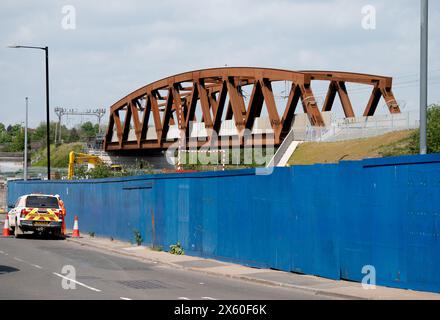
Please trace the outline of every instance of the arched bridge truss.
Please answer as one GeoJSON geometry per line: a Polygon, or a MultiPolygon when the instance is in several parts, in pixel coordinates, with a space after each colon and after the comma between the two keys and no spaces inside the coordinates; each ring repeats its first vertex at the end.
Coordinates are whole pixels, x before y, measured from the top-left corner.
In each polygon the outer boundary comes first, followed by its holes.
{"type": "MultiPolygon", "coordinates": [[[[138,89],[114,104],[110,109],[110,118],[104,144],[106,151],[153,149],[166,149],[180,139],[188,140],[195,136],[200,146],[210,142],[215,146],[218,142],[217,136],[234,136],[236,145],[243,146],[247,144],[241,133],[251,130],[265,107],[268,115],[273,143],[278,146],[291,129],[297,106],[300,101],[303,109],[313,126],[325,126],[321,111],[330,111],[338,94],[346,118],[355,116],[345,83],[355,83],[373,87],[363,115],[372,117],[382,96],[391,113],[401,113],[392,91],[392,78],[380,76],[342,72],[316,71],[294,71],[258,68],[218,68],[188,72],[169,77],[150,84],[138,89]],[[291,85],[285,106],[277,106],[272,84],[281,81],[288,81],[291,85]],[[320,111],[314,96],[311,85],[314,80],[330,82],[326,97],[320,111]],[[251,93],[249,99],[245,99],[243,92],[244,88],[251,93]],[[194,131],[200,132],[194,136],[194,131]],[[281,115],[277,112],[282,109],[281,115]]],[[[265,144],[264,136],[258,143],[265,144]]]]}

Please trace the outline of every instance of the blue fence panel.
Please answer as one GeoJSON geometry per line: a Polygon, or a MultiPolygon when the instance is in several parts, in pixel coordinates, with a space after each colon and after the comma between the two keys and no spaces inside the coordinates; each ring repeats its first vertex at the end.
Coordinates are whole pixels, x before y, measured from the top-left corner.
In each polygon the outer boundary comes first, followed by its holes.
{"type": "Polygon", "coordinates": [[[217,177],[216,179],[200,179],[195,183],[191,192],[193,199],[197,199],[197,194],[200,194],[199,202],[191,202],[191,210],[200,212],[201,220],[201,225],[200,229],[201,235],[201,243],[200,252],[205,256],[210,257],[214,257],[218,256],[218,248],[219,244],[218,240],[220,231],[218,225],[219,218],[222,219],[223,209],[219,204],[224,202],[223,193],[223,188],[219,184],[217,177]]]}
{"type": "Polygon", "coordinates": [[[292,199],[292,213],[291,254],[291,270],[301,273],[319,275],[334,279],[339,279],[339,267],[337,245],[337,230],[338,216],[335,210],[336,206],[334,195],[337,186],[333,185],[338,174],[337,166],[333,165],[323,166],[318,165],[314,166],[299,166],[293,168],[293,174],[291,180],[293,184],[294,196],[292,199]]]}
{"type": "Polygon", "coordinates": [[[440,262],[440,171],[438,164],[427,164],[412,166],[407,168],[407,179],[408,191],[406,201],[406,218],[403,223],[406,239],[405,246],[406,250],[407,282],[412,284],[411,287],[415,289],[434,291],[438,291],[440,284],[440,274],[439,270],[440,262]]]}
{"type": "Polygon", "coordinates": [[[370,264],[371,258],[371,235],[374,228],[371,217],[368,212],[368,197],[363,188],[364,180],[365,176],[362,173],[362,168],[359,161],[346,161],[339,164],[339,176],[340,180],[338,184],[340,194],[337,198],[339,203],[339,225],[340,233],[339,237],[340,257],[340,276],[342,279],[358,281],[362,280],[362,267],[370,264]]]}

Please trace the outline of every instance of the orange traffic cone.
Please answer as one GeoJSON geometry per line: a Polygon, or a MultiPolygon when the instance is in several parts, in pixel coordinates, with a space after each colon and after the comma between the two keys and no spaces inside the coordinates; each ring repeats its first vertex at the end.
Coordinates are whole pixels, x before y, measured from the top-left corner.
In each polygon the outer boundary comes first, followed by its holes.
{"type": "Polygon", "coordinates": [[[72,237],[80,237],[80,234],[78,226],[78,216],[75,216],[74,219],[74,223],[72,237]]]}
{"type": "Polygon", "coordinates": [[[6,215],[6,218],[4,224],[2,235],[5,236],[10,236],[9,223],[8,215],[6,215]]]}

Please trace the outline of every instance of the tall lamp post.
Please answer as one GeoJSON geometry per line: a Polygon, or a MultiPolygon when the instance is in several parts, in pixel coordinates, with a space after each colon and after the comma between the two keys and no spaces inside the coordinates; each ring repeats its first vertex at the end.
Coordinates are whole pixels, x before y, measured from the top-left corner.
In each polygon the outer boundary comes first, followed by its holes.
{"type": "Polygon", "coordinates": [[[49,95],[49,77],[48,54],[48,48],[47,46],[43,47],[29,46],[13,45],[15,46],[9,46],[9,48],[14,48],[35,49],[44,50],[45,52],[45,58],[46,80],[46,131],[47,151],[47,179],[50,180],[50,118],[49,95]]]}

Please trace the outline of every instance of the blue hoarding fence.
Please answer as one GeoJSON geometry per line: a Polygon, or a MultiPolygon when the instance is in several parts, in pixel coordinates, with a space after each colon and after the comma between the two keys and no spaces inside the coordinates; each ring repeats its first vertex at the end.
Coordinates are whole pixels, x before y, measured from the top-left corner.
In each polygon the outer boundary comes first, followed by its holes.
{"type": "Polygon", "coordinates": [[[134,230],[139,230],[146,246],[162,246],[165,250],[180,241],[187,254],[213,258],[256,267],[271,268],[331,278],[363,281],[362,268],[370,264],[376,271],[376,285],[440,292],[440,155],[425,155],[343,162],[332,164],[275,168],[272,174],[262,176],[254,169],[220,172],[188,173],[77,181],[12,181],[8,183],[8,203],[13,203],[19,195],[35,192],[61,195],[68,211],[68,226],[73,226],[73,216],[78,214],[81,231],[124,240],[133,240],[134,230]]]}

